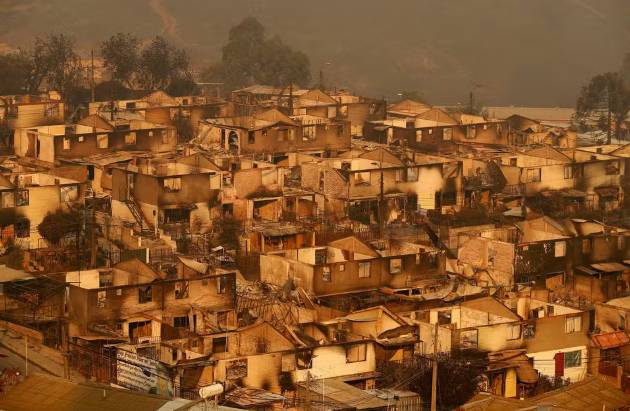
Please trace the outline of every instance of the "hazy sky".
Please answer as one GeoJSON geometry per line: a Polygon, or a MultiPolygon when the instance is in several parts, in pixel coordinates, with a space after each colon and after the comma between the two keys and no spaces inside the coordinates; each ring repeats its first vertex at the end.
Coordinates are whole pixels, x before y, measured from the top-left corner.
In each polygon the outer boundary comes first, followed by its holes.
{"type": "Polygon", "coordinates": [[[129,31],[145,38],[162,33],[189,51],[199,65],[218,59],[229,28],[246,16],[255,16],[266,26],[270,35],[279,35],[286,43],[307,53],[311,59],[314,78],[325,62],[325,76],[329,84],[348,87],[373,96],[393,96],[402,91],[420,91],[434,104],[465,102],[469,91],[476,83],[483,86],[476,91],[481,100],[489,104],[572,106],[581,85],[594,74],[618,69],[624,53],[630,52],[630,0],[321,0],[314,2],[298,0],[0,0],[0,42],[7,47],[28,43],[35,35],[51,31],[72,33],[84,50],[97,45],[100,40],[118,31],[129,31]]]}

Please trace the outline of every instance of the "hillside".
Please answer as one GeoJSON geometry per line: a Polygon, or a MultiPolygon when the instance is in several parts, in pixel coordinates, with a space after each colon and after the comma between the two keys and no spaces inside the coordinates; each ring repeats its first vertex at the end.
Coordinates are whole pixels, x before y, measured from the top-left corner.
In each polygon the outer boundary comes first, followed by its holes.
{"type": "Polygon", "coordinates": [[[230,27],[249,15],[257,16],[271,33],[310,55],[315,78],[323,62],[329,62],[324,71],[330,85],[347,86],[372,95],[393,97],[397,92],[419,90],[434,103],[464,103],[468,92],[476,83],[484,86],[478,90],[479,98],[488,104],[572,105],[582,83],[595,73],[618,69],[623,53],[630,51],[630,2],[626,0],[474,0],[399,0],[387,2],[380,0],[322,0],[315,2],[275,0],[110,0],[106,2],[90,0],[2,0],[0,8],[0,46],[11,47],[27,43],[36,35],[51,31],[72,33],[85,51],[115,31],[131,31],[144,38],[162,32],[181,46],[185,46],[200,64],[217,59],[230,27]]]}

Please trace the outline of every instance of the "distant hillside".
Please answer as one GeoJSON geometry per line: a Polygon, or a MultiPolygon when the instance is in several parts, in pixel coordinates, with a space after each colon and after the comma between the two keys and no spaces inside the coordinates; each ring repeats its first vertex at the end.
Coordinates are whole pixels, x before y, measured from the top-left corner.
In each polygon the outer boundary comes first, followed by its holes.
{"type": "Polygon", "coordinates": [[[0,46],[11,47],[29,42],[33,36],[50,31],[71,33],[76,36],[84,50],[97,46],[97,42],[118,31],[130,31],[144,37],[162,33],[188,49],[200,65],[217,59],[230,27],[249,15],[258,17],[269,31],[310,55],[315,78],[326,61],[324,73],[329,84],[349,87],[370,95],[391,97],[402,91],[420,91],[433,103],[466,103],[468,91],[476,84],[483,85],[476,92],[483,102],[496,105],[505,104],[572,106],[581,85],[596,73],[617,69],[624,53],[630,50],[630,0],[405,0],[321,0],[317,2],[276,0],[0,0],[0,46]]]}

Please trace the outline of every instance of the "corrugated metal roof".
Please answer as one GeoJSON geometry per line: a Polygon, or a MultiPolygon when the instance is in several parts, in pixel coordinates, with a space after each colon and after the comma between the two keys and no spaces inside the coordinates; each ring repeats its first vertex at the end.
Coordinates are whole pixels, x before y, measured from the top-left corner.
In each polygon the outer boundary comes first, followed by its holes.
{"type": "Polygon", "coordinates": [[[31,374],[23,381],[12,388],[0,397],[0,409],[16,411],[28,411],[44,409],[48,411],[90,411],[94,410],[109,411],[124,411],[130,409],[130,403],[134,411],[154,411],[159,409],[170,401],[161,397],[119,389],[115,389],[104,385],[78,384],[56,377],[40,374],[31,374]]]}
{"type": "Polygon", "coordinates": [[[606,349],[618,347],[626,345],[630,343],[630,339],[625,331],[616,331],[608,333],[595,335],[592,336],[592,340],[598,348],[606,349]]]}
{"type": "Polygon", "coordinates": [[[595,377],[590,377],[578,383],[571,384],[564,388],[528,399],[541,405],[546,405],[551,404],[574,410],[587,411],[615,410],[624,407],[630,406],[630,396],[599,378],[595,377]]]}
{"type": "Polygon", "coordinates": [[[608,262],[604,263],[601,263],[591,264],[591,267],[597,270],[605,272],[615,272],[624,271],[628,269],[628,267],[622,264],[615,262],[608,262]]]}
{"type": "Polygon", "coordinates": [[[596,275],[600,274],[596,271],[588,267],[584,266],[576,266],[575,269],[583,272],[589,275],[596,275]]]}
{"type": "MultiPolygon", "coordinates": [[[[327,379],[312,381],[309,385],[309,390],[320,395],[324,395],[329,399],[339,404],[353,409],[362,410],[385,408],[389,405],[387,402],[365,391],[339,380],[333,379],[327,379]]],[[[307,384],[299,384],[305,386],[307,384]]]]}

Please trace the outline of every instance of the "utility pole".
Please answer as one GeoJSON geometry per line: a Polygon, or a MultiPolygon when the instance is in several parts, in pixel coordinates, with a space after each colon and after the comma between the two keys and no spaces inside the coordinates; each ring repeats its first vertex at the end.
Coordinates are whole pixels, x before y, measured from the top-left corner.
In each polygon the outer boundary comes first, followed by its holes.
{"type": "Polygon", "coordinates": [[[24,335],[25,347],[25,375],[27,378],[28,374],[28,336],[26,335],[24,335]]]}
{"type": "Polygon", "coordinates": [[[438,359],[437,361],[438,348],[437,350],[438,344],[439,320],[435,324],[435,332],[433,342],[433,358],[432,377],[431,400],[431,411],[437,411],[437,389],[438,367],[438,359]]]}
{"type": "Polygon", "coordinates": [[[289,89],[289,103],[288,101],[289,116],[292,116],[293,114],[293,84],[294,83],[290,82],[289,89]]]}
{"type": "Polygon", "coordinates": [[[91,74],[90,78],[91,82],[91,102],[94,103],[95,101],[95,79],[94,58],[94,51],[92,48],[91,53],[91,74]]]}
{"type": "Polygon", "coordinates": [[[385,223],[384,220],[385,216],[384,209],[385,204],[384,203],[384,182],[383,159],[383,149],[381,146],[380,151],[380,165],[379,163],[380,171],[380,184],[379,207],[378,205],[379,213],[379,236],[382,238],[384,234],[384,227],[385,223]]]}
{"type": "Polygon", "coordinates": [[[612,142],[612,115],[611,92],[611,86],[610,81],[608,81],[607,88],[607,144],[611,144],[612,142]]]}
{"type": "MultiPolygon", "coordinates": [[[[95,268],[97,264],[98,243],[96,233],[96,222],[95,209],[93,204],[91,208],[91,216],[90,239],[90,243],[91,253],[90,264],[90,268],[95,268]]],[[[93,196],[94,198],[94,193],[93,196]]]]}
{"type": "Polygon", "coordinates": [[[306,411],[310,411],[311,409],[311,391],[310,393],[311,376],[310,371],[307,371],[306,390],[306,405],[305,409],[306,411]]]}

